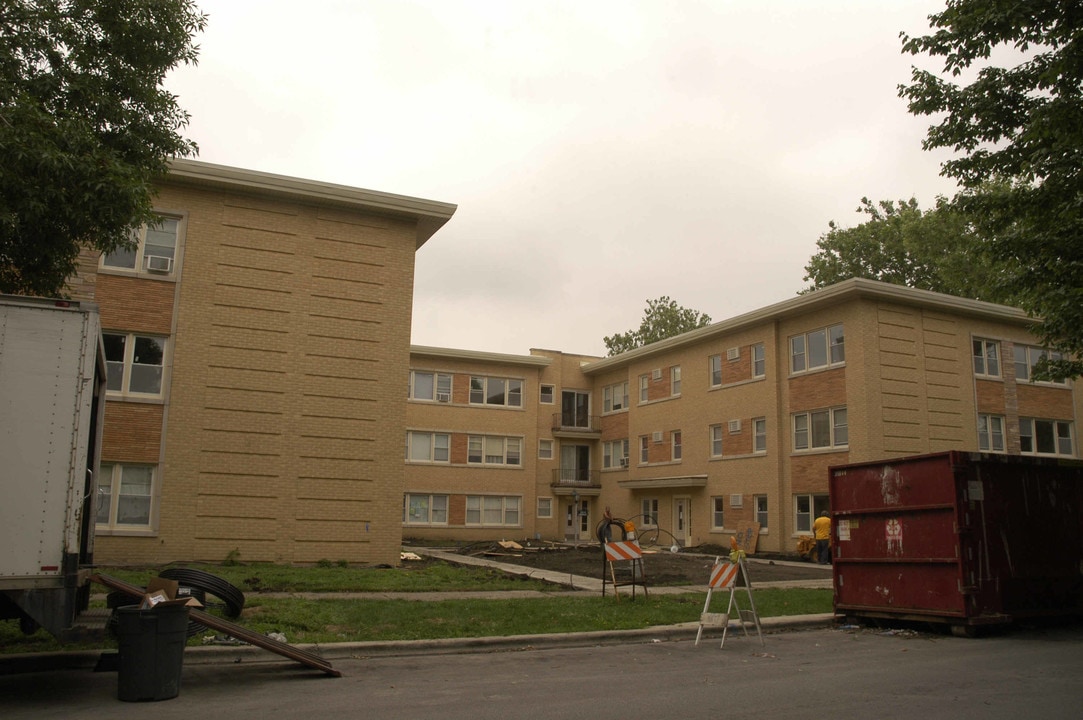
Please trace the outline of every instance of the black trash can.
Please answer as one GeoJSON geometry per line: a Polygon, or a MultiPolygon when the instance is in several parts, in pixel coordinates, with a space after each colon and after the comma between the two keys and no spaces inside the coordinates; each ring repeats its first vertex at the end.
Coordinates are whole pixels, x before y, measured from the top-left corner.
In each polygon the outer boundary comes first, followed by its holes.
{"type": "Polygon", "coordinates": [[[118,699],[129,702],[166,700],[176,697],[179,693],[184,651],[187,639],[188,609],[186,605],[167,605],[144,609],[134,606],[116,608],[118,622],[117,629],[119,652],[118,683],[118,699]]]}

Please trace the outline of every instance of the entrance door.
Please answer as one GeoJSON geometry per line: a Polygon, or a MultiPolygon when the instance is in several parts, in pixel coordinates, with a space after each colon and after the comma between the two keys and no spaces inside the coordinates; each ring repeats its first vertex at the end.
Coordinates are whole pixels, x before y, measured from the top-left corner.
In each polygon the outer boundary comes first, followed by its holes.
{"type": "Polygon", "coordinates": [[[692,541],[690,522],[690,512],[691,498],[687,497],[675,497],[673,500],[673,534],[683,547],[689,547],[692,541]]]}
{"type": "Polygon", "coordinates": [[[578,540],[590,537],[589,500],[569,500],[565,506],[565,529],[564,534],[566,540],[578,540]]]}

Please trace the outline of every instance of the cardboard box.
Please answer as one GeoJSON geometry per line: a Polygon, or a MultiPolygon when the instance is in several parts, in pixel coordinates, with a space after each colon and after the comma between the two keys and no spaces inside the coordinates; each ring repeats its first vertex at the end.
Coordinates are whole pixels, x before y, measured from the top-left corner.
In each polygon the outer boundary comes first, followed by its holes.
{"type": "Polygon", "coordinates": [[[146,587],[146,591],[140,604],[140,609],[147,609],[162,606],[171,606],[184,605],[190,607],[199,608],[203,607],[199,600],[190,596],[176,597],[179,586],[178,581],[157,577],[149,579],[146,587]]]}

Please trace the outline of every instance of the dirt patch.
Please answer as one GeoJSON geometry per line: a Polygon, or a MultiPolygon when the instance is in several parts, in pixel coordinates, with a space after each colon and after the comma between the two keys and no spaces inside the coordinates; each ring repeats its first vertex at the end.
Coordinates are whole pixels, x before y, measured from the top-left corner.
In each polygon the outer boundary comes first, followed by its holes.
{"type": "MultiPolygon", "coordinates": [[[[585,544],[577,547],[527,542],[520,542],[522,550],[502,548],[498,544],[473,546],[461,549],[461,553],[518,565],[600,579],[607,572],[603,552],[599,544],[585,544]]],[[[716,556],[728,557],[728,551],[720,547],[702,546],[693,551],[671,552],[667,550],[644,551],[643,568],[648,583],[652,585],[706,585],[716,556]]],[[[764,556],[753,556],[762,561],[748,564],[752,583],[778,581],[824,579],[831,576],[826,569],[812,564],[794,565],[764,556]]]]}

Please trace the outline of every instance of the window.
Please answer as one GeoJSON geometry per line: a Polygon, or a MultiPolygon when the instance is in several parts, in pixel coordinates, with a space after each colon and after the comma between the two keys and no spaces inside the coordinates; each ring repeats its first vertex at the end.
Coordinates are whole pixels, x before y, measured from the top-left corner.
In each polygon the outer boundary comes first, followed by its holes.
{"type": "Polygon", "coordinates": [[[791,373],[796,373],[843,364],[845,359],[843,324],[839,324],[830,327],[816,330],[803,335],[798,335],[790,338],[791,373]]]}
{"type": "Polygon", "coordinates": [[[675,461],[682,459],[682,438],[680,430],[671,431],[672,445],[672,459],[675,461]]]}
{"type": "Polygon", "coordinates": [[[679,395],[681,392],[681,370],[680,366],[673,366],[671,369],[671,395],[679,395]]]}
{"type": "Polygon", "coordinates": [[[107,365],[109,391],[129,395],[161,395],[166,341],[165,338],[129,334],[103,333],[103,341],[107,365]]]}
{"type": "Polygon", "coordinates": [[[723,454],[723,437],[722,424],[709,426],[710,453],[712,457],[721,457],[723,454]]]}
{"type": "Polygon", "coordinates": [[[622,440],[610,441],[603,443],[603,468],[622,468],[627,467],[628,463],[629,443],[628,439],[620,439],[622,440]]]}
{"type": "Polygon", "coordinates": [[[136,246],[130,249],[120,248],[102,258],[101,267],[106,268],[135,271],[156,275],[169,275],[174,272],[175,266],[177,242],[180,220],[176,218],[162,217],[156,225],[145,226],[135,233],[136,246]]]}
{"type": "Polygon", "coordinates": [[[813,519],[819,516],[821,512],[829,511],[829,496],[825,494],[803,494],[794,496],[794,526],[797,533],[811,533],[813,519]]]}
{"type": "Polygon", "coordinates": [[[978,430],[979,450],[986,451],[1003,452],[1005,448],[1004,443],[1004,420],[1002,416],[978,414],[978,430]]]}
{"type": "Polygon", "coordinates": [[[410,371],[410,399],[425,401],[447,403],[451,402],[452,375],[448,374],[420,371],[410,371]]]}
{"type": "Polygon", "coordinates": [[[649,376],[645,374],[639,376],[639,402],[644,403],[648,401],[649,376]]]}
{"type": "Polygon", "coordinates": [[[766,422],[765,418],[753,418],[754,437],[753,450],[757,453],[761,453],[766,452],[767,448],[766,435],[766,422]]]}
{"type": "Polygon", "coordinates": [[[537,510],[536,514],[537,518],[551,518],[552,516],[553,499],[549,497],[539,497],[537,500],[537,510]]]}
{"type": "Polygon", "coordinates": [[[413,462],[441,462],[445,463],[449,461],[450,434],[409,431],[406,435],[406,460],[413,462]]]}
{"type": "Polygon", "coordinates": [[[407,493],[404,497],[404,523],[419,525],[447,525],[448,495],[420,495],[407,493]]]}
{"type": "Polygon", "coordinates": [[[765,349],[763,343],[752,345],[752,374],[754,378],[760,378],[765,376],[765,349]]]}
{"type": "Polygon", "coordinates": [[[603,412],[612,412],[624,409],[627,409],[629,403],[628,386],[628,381],[623,382],[605,387],[603,391],[603,412]]]}
{"type": "Polygon", "coordinates": [[[544,460],[549,460],[553,459],[553,441],[550,439],[539,439],[538,454],[538,458],[544,460]]]}
{"type": "Polygon", "coordinates": [[[756,521],[759,523],[761,531],[768,529],[768,496],[764,495],[754,495],[754,502],[756,521]]]}
{"type": "Polygon", "coordinates": [[[518,407],[522,407],[522,380],[494,377],[473,376],[470,380],[470,404],[518,407]]]}
{"type": "Polygon", "coordinates": [[[640,436],[640,464],[647,464],[649,460],[649,441],[648,436],[640,436]]]}
{"type": "Polygon", "coordinates": [[[658,525],[659,509],[659,500],[655,498],[644,498],[641,503],[642,515],[642,525],[648,527],[654,527],[658,525]]]}
{"type": "Polygon", "coordinates": [[[98,480],[98,500],[96,522],[99,529],[135,528],[150,528],[152,502],[156,472],[155,466],[101,462],[98,480]]]}
{"type": "MultiPolygon", "coordinates": [[[[1055,351],[1048,351],[1042,348],[1019,345],[1015,345],[1013,350],[1016,379],[1020,381],[1032,381],[1036,364],[1042,359],[1047,357],[1052,361],[1062,360],[1064,355],[1055,351]]],[[[1068,384],[1065,379],[1049,381],[1041,381],[1064,385],[1068,384]]]]}
{"type": "Polygon", "coordinates": [[[722,383],[722,359],[720,354],[709,356],[709,369],[710,383],[711,387],[719,387],[722,383]]]}
{"type": "Polygon", "coordinates": [[[494,436],[468,436],[468,463],[492,465],[513,465],[517,466],[521,464],[521,438],[494,436]]]}
{"type": "Polygon", "coordinates": [[[722,529],[724,526],[724,517],[725,497],[711,497],[712,515],[712,528],[718,530],[722,529]]]}
{"type": "Polygon", "coordinates": [[[540,388],[539,402],[543,404],[554,404],[554,397],[555,389],[553,385],[541,385],[540,388]]]}
{"type": "Polygon", "coordinates": [[[999,361],[999,343],[991,340],[974,339],[973,344],[973,355],[974,371],[976,375],[1000,377],[999,361]]]}
{"type": "Polygon", "coordinates": [[[848,446],[847,412],[845,407],[793,414],[793,450],[804,450],[848,446]]]}
{"type": "Polygon", "coordinates": [[[1020,418],[1020,449],[1023,454],[1070,456],[1074,456],[1074,446],[1072,434],[1072,423],[1067,421],[1026,418],[1020,418]]]}
{"type": "Polygon", "coordinates": [[[470,525],[519,527],[520,523],[520,510],[521,498],[517,496],[466,496],[466,524],[470,525]]]}

